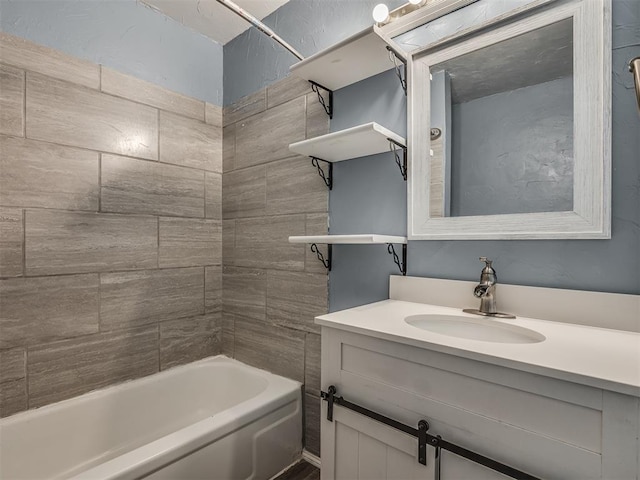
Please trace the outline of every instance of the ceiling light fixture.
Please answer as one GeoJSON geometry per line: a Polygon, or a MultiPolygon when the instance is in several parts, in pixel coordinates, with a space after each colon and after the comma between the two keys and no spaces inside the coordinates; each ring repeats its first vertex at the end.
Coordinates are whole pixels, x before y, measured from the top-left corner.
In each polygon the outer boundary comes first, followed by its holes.
{"type": "Polygon", "coordinates": [[[386,4],[381,3],[375,6],[373,10],[372,14],[374,21],[378,23],[382,23],[386,22],[389,18],[389,10],[386,4]]]}
{"type": "Polygon", "coordinates": [[[373,10],[373,19],[379,27],[390,23],[400,18],[405,15],[415,11],[425,5],[426,5],[428,0],[407,0],[409,2],[397,8],[390,12],[387,6],[381,3],[375,6],[373,10]]]}

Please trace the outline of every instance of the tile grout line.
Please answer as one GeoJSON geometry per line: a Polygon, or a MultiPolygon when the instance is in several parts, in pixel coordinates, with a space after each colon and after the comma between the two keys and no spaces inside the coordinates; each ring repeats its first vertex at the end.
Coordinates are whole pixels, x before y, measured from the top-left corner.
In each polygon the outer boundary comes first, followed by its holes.
{"type": "Polygon", "coordinates": [[[160,117],[160,109],[157,109],[156,121],[157,143],[157,156],[156,161],[160,163],[161,157],[161,137],[160,126],[161,122],[160,117]]]}
{"type": "Polygon", "coordinates": [[[101,315],[101,311],[102,289],[102,275],[104,275],[100,272],[98,272],[98,310],[97,314],[98,318],[98,333],[99,333],[103,332],[103,328],[101,315]]]}
{"type": "Polygon", "coordinates": [[[158,359],[157,366],[158,364],[157,372],[161,372],[161,344],[160,321],[157,321],[155,325],[157,330],[157,351],[158,359]]]}
{"type": "Polygon", "coordinates": [[[24,84],[23,95],[23,123],[22,128],[23,138],[27,138],[26,130],[27,118],[27,72],[25,69],[23,72],[23,80],[24,84]]]}
{"type": "MultiPolygon", "coordinates": [[[[98,210],[94,209],[90,210],[66,209],[57,207],[26,206],[3,204],[2,207],[30,210],[35,210],[47,212],[55,212],[77,214],[91,214],[105,216],[138,217],[154,218],[159,216],[172,219],[197,220],[208,220],[206,221],[221,223],[222,219],[207,218],[200,216],[189,216],[166,213],[123,211],[98,210]]],[[[278,216],[297,215],[299,214],[285,214],[281,215],[272,215],[273,217],[278,216]]],[[[257,217],[241,217],[242,219],[247,218],[259,218],[257,217]]],[[[185,197],[188,198],[197,198],[195,197],[185,197]]],[[[225,221],[232,219],[224,219],[225,221]]],[[[115,189],[112,190],[120,191],[115,189]]]]}
{"type": "Polygon", "coordinates": [[[21,214],[22,232],[22,270],[21,274],[22,278],[27,277],[26,256],[26,209],[23,208],[21,211],[22,215],[21,214]]]}
{"type": "Polygon", "coordinates": [[[160,270],[160,217],[158,216],[156,217],[157,223],[157,235],[156,256],[156,260],[157,258],[156,264],[156,268],[160,270]]]}
{"type": "Polygon", "coordinates": [[[28,411],[30,408],[30,402],[29,379],[29,348],[25,344],[24,349],[24,357],[25,381],[25,385],[26,405],[28,411]]]}
{"type": "Polygon", "coordinates": [[[102,154],[103,156],[102,152],[98,153],[98,212],[102,213],[102,194],[103,196],[102,187],[102,154]]]}
{"type": "MultiPolygon", "coordinates": [[[[83,276],[92,275],[115,274],[122,274],[146,272],[160,272],[173,270],[190,269],[195,269],[205,267],[222,267],[222,264],[204,264],[202,265],[176,266],[143,268],[112,270],[97,271],[64,273],[44,274],[17,276],[0,276],[1,280],[21,279],[19,278],[30,279],[55,278],[60,277],[83,276]]],[[[251,267],[240,267],[243,268],[253,268],[251,267]]],[[[285,271],[285,269],[281,269],[280,271],[285,271]]]]}

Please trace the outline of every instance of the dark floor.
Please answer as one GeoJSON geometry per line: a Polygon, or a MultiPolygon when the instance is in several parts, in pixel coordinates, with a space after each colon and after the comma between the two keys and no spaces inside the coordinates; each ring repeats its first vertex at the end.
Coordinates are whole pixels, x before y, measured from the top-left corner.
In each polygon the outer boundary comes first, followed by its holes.
{"type": "Polygon", "coordinates": [[[305,461],[301,460],[273,480],[320,480],[320,470],[316,467],[305,461]]]}

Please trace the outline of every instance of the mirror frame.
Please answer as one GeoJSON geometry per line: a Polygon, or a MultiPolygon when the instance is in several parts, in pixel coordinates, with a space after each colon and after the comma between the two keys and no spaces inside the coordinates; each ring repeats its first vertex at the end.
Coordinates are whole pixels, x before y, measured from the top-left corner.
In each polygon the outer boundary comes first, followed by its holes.
{"type": "Polygon", "coordinates": [[[408,126],[409,175],[407,188],[408,240],[477,240],[502,239],[611,239],[611,0],[557,0],[548,3],[542,8],[517,16],[508,24],[495,26],[479,25],[410,53],[408,60],[408,126]],[[444,61],[494,44],[568,18],[573,18],[574,155],[573,211],[430,218],[429,213],[429,162],[431,146],[429,136],[423,133],[430,131],[430,67],[444,61]]]}

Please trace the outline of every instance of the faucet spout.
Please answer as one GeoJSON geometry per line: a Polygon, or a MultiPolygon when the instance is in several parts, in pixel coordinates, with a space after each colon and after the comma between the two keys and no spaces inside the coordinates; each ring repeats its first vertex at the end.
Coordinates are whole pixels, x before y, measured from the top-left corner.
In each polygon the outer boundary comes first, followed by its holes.
{"type": "Polygon", "coordinates": [[[487,293],[490,286],[486,284],[478,284],[474,289],[474,296],[481,298],[488,294],[487,293]]]}

